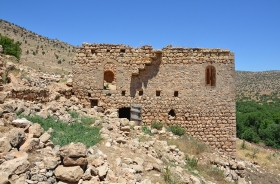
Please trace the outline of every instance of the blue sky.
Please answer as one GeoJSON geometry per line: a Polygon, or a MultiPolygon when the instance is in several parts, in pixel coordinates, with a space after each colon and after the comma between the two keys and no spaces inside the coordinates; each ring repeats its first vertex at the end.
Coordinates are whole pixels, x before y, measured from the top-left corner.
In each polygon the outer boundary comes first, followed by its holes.
{"type": "Polygon", "coordinates": [[[256,71],[275,70],[280,70],[280,0],[205,0],[175,0],[171,1],[163,0],[143,0],[139,1],[127,0],[104,0],[100,1],[88,0],[47,0],[43,1],[33,0],[16,0],[12,1],[0,0],[1,11],[0,12],[0,18],[16,24],[39,34],[53,39],[56,38],[62,41],[67,42],[75,46],[80,45],[84,42],[93,43],[103,43],[126,44],[135,47],[139,47],[145,45],[151,45],[156,49],[160,49],[169,44],[174,46],[187,47],[216,48],[229,49],[235,53],[235,58],[236,70],[256,71]]]}

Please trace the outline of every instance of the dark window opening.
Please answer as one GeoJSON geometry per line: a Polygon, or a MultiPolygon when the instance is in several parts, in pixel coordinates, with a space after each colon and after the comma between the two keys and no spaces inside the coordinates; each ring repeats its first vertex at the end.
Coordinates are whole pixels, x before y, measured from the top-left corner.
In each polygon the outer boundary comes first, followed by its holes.
{"type": "Polygon", "coordinates": [[[172,109],[171,109],[168,114],[169,119],[171,117],[176,117],[175,111],[172,109]]]}
{"type": "Polygon", "coordinates": [[[122,96],[125,96],[126,91],[122,91],[122,96]]]}
{"type": "Polygon", "coordinates": [[[174,91],[174,97],[178,97],[178,91],[174,91]]]}
{"type": "Polygon", "coordinates": [[[156,96],[160,96],[161,91],[156,91],[156,96]]]}
{"type": "Polygon", "coordinates": [[[139,96],[143,96],[143,91],[139,91],[139,96]]]}
{"type": "Polygon", "coordinates": [[[125,53],[125,49],[120,49],[121,54],[122,53],[125,53]]]}
{"type": "Polygon", "coordinates": [[[109,51],[111,50],[107,49],[107,53],[111,52],[109,51]]]}
{"type": "Polygon", "coordinates": [[[94,106],[98,106],[98,100],[93,100],[95,99],[91,100],[90,99],[91,104],[91,108],[96,107],[94,106]]]}
{"type": "Polygon", "coordinates": [[[205,82],[206,84],[204,85],[209,86],[216,86],[216,71],[214,66],[208,66],[206,67],[205,76],[205,82]]]}
{"type": "Polygon", "coordinates": [[[96,51],[93,49],[91,49],[91,52],[92,54],[96,54],[96,51]]]}
{"type": "Polygon", "coordinates": [[[91,93],[88,93],[88,97],[91,97],[91,93]]]}
{"type": "Polygon", "coordinates": [[[119,118],[128,118],[126,119],[130,120],[130,108],[120,108],[119,111],[119,118]]]}

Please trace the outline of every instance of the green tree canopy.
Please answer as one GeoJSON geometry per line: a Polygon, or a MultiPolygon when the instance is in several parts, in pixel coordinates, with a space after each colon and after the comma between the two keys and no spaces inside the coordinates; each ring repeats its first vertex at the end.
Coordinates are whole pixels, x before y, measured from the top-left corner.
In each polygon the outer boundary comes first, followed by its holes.
{"type": "Polygon", "coordinates": [[[4,54],[11,55],[15,56],[16,58],[20,59],[21,51],[20,44],[21,46],[20,42],[14,42],[14,40],[8,37],[4,36],[3,37],[0,33],[0,45],[2,45],[4,54]]]}

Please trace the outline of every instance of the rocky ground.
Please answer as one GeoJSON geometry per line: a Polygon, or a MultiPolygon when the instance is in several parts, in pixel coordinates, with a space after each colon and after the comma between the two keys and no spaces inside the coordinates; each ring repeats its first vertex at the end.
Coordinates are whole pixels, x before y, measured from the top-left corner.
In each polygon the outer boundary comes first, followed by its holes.
{"type": "MultiPolygon", "coordinates": [[[[197,153],[190,152],[184,146],[190,138],[189,136],[179,137],[169,132],[164,128],[162,130],[152,129],[153,136],[142,132],[142,127],[138,126],[132,121],[118,118],[118,113],[116,109],[110,109],[102,113],[96,108],[84,108],[76,97],[71,94],[71,76],[49,74],[40,72],[14,62],[8,57],[1,55],[0,59],[2,82],[9,82],[0,87],[0,143],[0,183],[31,184],[77,183],[81,184],[92,183],[193,183],[258,183],[262,181],[257,176],[270,176],[267,181],[274,183],[280,182],[278,173],[266,171],[253,161],[241,160],[232,160],[210,149],[197,153]],[[91,126],[101,127],[100,134],[103,140],[98,144],[87,147],[81,143],[74,143],[64,146],[54,145],[50,135],[53,130],[44,131],[40,124],[19,117],[19,114],[28,116],[37,115],[46,118],[50,116],[55,117],[67,124],[71,124],[74,120],[68,112],[73,110],[79,114],[97,118],[91,126]]],[[[192,146],[197,147],[198,143],[192,146]]]]}

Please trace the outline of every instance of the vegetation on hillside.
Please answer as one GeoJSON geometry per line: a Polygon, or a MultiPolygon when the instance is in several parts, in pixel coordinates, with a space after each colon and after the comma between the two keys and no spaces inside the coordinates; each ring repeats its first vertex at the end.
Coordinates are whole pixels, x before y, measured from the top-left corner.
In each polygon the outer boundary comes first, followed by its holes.
{"type": "Polygon", "coordinates": [[[247,97],[237,101],[236,105],[237,127],[237,136],[242,139],[252,142],[258,143],[263,142],[265,145],[274,147],[275,148],[280,148],[280,100],[277,96],[277,93],[273,93],[270,95],[261,95],[258,97],[258,101],[250,100],[249,101],[247,97]]]}
{"type": "Polygon", "coordinates": [[[0,45],[2,45],[3,49],[3,53],[8,55],[12,55],[19,59],[20,59],[21,52],[21,48],[20,47],[21,43],[17,41],[18,42],[14,42],[14,40],[6,36],[2,36],[0,33],[0,45]]]}
{"type": "MultiPolygon", "coordinates": [[[[80,117],[81,123],[77,122],[77,121],[68,125],[67,123],[60,121],[59,121],[54,117],[47,117],[45,120],[43,117],[35,115],[36,116],[21,116],[35,123],[39,123],[45,131],[47,131],[51,128],[52,130],[50,134],[51,134],[51,139],[55,145],[59,145],[63,146],[68,144],[72,142],[79,142],[83,143],[88,147],[92,146],[98,143],[101,139],[99,132],[101,128],[100,127],[90,126],[94,123],[96,119],[85,116],[80,117]]],[[[75,115],[74,119],[77,120],[78,116],[76,117],[75,115]]],[[[75,113],[71,113],[71,117],[73,114],[75,113]]]]}

